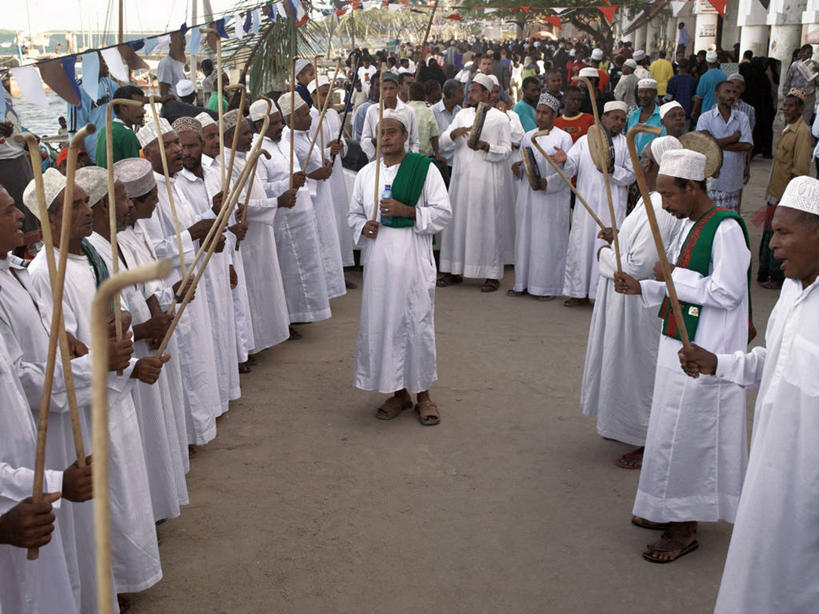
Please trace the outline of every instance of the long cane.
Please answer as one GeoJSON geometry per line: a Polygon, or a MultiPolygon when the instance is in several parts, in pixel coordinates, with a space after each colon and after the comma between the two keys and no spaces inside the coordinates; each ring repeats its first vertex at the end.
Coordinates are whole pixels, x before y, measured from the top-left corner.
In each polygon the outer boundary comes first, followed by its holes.
{"type": "MultiPolygon", "coordinates": [[[[610,215],[617,271],[622,272],[621,260],[617,227],[611,190],[607,164],[601,164],[610,215]]],[[[603,128],[600,123],[599,113],[596,102],[596,94],[595,87],[587,77],[573,77],[573,81],[583,82],[586,86],[589,92],[590,99],[596,125],[602,130],[603,128]]]]}
{"type": "MultiPolygon", "coordinates": [[[[329,107],[329,102],[332,97],[332,85],[336,79],[341,66],[341,60],[339,60],[337,64],[333,79],[330,84],[330,90],[327,97],[326,97],[319,116],[316,130],[310,144],[305,160],[309,160],[313,149],[320,131],[322,130],[323,122],[326,113],[329,107]]],[[[316,90],[318,92],[318,86],[316,90]]]]}
{"type": "MultiPolygon", "coordinates": [[[[52,286],[52,317],[46,367],[50,374],[51,381],[45,381],[41,406],[38,418],[38,425],[32,493],[32,502],[37,503],[42,500],[45,465],[45,451],[50,403],[50,396],[56,359],[57,343],[61,340],[67,356],[68,344],[63,321],[63,304],[62,300],[67,266],[68,249],[74,194],[74,179],[78,152],[85,138],[96,131],[94,125],[88,124],[74,135],[70,143],[66,169],[67,184],[64,190],[59,251],[59,266],[56,270],[56,277],[52,286]]],[[[85,456],[78,415],[72,417],[72,426],[79,465],[85,466],[85,456]]],[[[44,189],[41,197],[38,192],[38,199],[42,199],[41,226],[50,225],[47,211],[43,214],[45,207],[44,189]]],[[[38,548],[29,548],[27,555],[28,560],[36,560],[38,556],[38,548]]],[[[67,378],[72,378],[70,362],[67,371],[63,360],[64,369],[67,378]]],[[[33,166],[39,170],[40,159],[33,166]]],[[[42,176],[40,176],[40,190],[42,190],[42,176]]],[[[35,145],[34,150],[38,154],[39,150],[35,145]]]]}
{"type": "Polygon", "coordinates": [[[97,590],[97,606],[99,614],[112,614],[114,595],[112,579],[112,560],[109,494],[109,458],[107,372],[108,362],[108,348],[107,313],[111,298],[127,286],[167,277],[172,267],[166,259],[125,271],[106,280],[100,287],[92,303],[91,323],[92,389],[92,437],[95,460],[92,476],[93,492],[95,558],[97,590]]]}
{"type": "MultiPolygon", "coordinates": [[[[289,170],[290,175],[290,189],[294,189],[294,170],[295,148],[295,131],[292,125],[291,125],[290,130],[289,170]]],[[[296,62],[295,54],[292,61],[290,88],[290,106],[291,124],[293,124],[293,116],[295,112],[295,84],[296,74],[295,70],[296,62]]]]}
{"type": "MultiPolygon", "coordinates": [[[[234,163],[236,147],[237,147],[239,130],[238,129],[238,121],[235,128],[231,145],[231,152],[226,176],[227,178],[227,185],[229,186],[231,180],[234,163]]],[[[243,120],[243,115],[246,97],[246,90],[244,85],[238,84],[227,86],[226,91],[241,90],[240,95],[240,102],[238,112],[239,121],[243,120]]],[[[222,164],[224,166],[224,153],[222,150],[222,164]]],[[[222,125],[220,124],[219,129],[222,130],[222,125]]]]}
{"type": "Polygon", "coordinates": [[[647,187],[635,143],[636,136],[640,133],[648,133],[656,136],[662,133],[661,127],[638,124],[631,128],[627,135],[627,144],[646,213],[654,240],[655,245],[665,281],[668,295],[681,340],[684,348],[688,350],[691,346],[672,276],[655,213],[651,202],[650,193],[647,187]]]}
{"type": "MultiPolygon", "coordinates": [[[[247,184],[247,189],[245,195],[246,202],[245,203],[245,207],[240,211],[236,217],[237,222],[244,222],[247,217],[247,210],[251,195],[256,172],[259,162],[260,157],[263,156],[267,159],[271,158],[270,153],[263,149],[258,150],[262,154],[255,159],[248,183],[247,184]]],[[[235,251],[239,250],[241,241],[237,238],[235,245],[235,251]]]]}
{"type": "Polygon", "coordinates": [[[384,104],[383,95],[383,82],[385,63],[382,63],[379,78],[379,116],[376,128],[377,133],[376,152],[375,180],[374,185],[374,202],[373,207],[372,220],[375,220],[377,216],[379,203],[379,183],[381,159],[382,139],[382,124],[384,104]]]}
{"type": "Polygon", "coordinates": [[[604,231],[606,227],[591,207],[583,197],[577,190],[565,173],[550,157],[535,139],[539,136],[547,135],[550,130],[543,130],[533,135],[531,140],[533,144],[573,192],[577,199],[586,210],[598,226],[604,231]]]}
{"type": "MultiPolygon", "coordinates": [[[[353,77],[348,89],[345,89],[344,113],[341,119],[338,136],[336,140],[341,140],[351,104],[351,98],[358,78],[357,74],[361,64],[362,58],[361,53],[354,50],[349,54],[348,59],[355,56],[356,60],[355,66],[350,65],[353,69],[353,77]]],[[[332,162],[335,162],[336,155],[332,155],[332,162]]]]}
{"type": "Polygon", "coordinates": [[[160,154],[166,188],[172,215],[172,220],[175,232],[180,265],[183,278],[187,277],[182,237],[173,192],[173,187],[171,183],[164,143],[164,136],[162,133],[161,127],[155,104],[155,99],[152,95],[150,98],[150,105],[157,135],[157,142],[160,154]]]}

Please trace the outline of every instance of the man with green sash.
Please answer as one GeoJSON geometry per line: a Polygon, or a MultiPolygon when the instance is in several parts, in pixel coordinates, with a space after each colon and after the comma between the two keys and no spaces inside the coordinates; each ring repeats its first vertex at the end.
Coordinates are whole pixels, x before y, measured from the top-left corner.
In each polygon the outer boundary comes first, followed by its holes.
{"type": "Polygon", "coordinates": [[[739,385],[706,376],[691,380],[679,369],[680,326],[685,326],[691,341],[717,355],[744,351],[753,334],[748,283],[751,260],[747,232],[740,216],[729,210],[715,207],[708,195],[705,183],[705,155],[683,149],[668,151],[662,158],[656,185],[666,211],[685,222],[671,253],[675,256],[671,275],[681,304],[684,322],[676,323],[666,296],[666,287],[659,263],[653,268],[656,279],[638,281],[624,273],[614,273],[615,291],[627,294],[641,294],[645,307],[660,307],[659,316],[663,319],[649,424],[632,522],[644,528],[664,530],[661,538],[644,549],[643,557],[651,562],[669,563],[697,548],[697,522],[734,521],[747,462],[745,392],[739,385]]]}
{"type": "Polygon", "coordinates": [[[436,425],[440,420],[437,406],[431,401],[428,389],[437,378],[437,366],[434,325],[434,298],[436,283],[436,271],[432,250],[432,235],[443,230],[451,218],[450,202],[441,174],[427,157],[404,151],[410,131],[403,114],[387,109],[378,128],[382,131],[382,160],[375,160],[359,171],[355,181],[348,217],[357,246],[361,248],[364,276],[359,333],[356,346],[354,385],[358,388],[392,394],[375,413],[378,419],[391,420],[413,406],[411,394],[418,395],[415,407],[421,425],[436,425]],[[375,212],[376,185],[379,203],[375,212]]]}

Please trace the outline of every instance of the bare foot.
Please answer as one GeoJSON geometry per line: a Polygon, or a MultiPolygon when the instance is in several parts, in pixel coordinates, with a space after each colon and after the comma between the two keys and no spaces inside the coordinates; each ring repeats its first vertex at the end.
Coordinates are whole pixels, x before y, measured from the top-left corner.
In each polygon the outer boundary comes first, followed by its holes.
{"type": "Polygon", "coordinates": [[[641,468],[644,450],[644,447],[640,447],[625,454],[616,460],[615,464],[619,467],[626,469],[636,470],[641,468]]]}

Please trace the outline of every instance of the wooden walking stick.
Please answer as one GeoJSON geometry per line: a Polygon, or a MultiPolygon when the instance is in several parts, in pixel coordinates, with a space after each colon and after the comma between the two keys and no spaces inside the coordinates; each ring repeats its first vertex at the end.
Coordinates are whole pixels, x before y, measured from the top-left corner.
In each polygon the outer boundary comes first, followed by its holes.
{"type": "Polygon", "coordinates": [[[434,17],[438,7],[439,1],[435,0],[429,20],[427,24],[421,48],[421,59],[418,64],[415,76],[415,80],[419,80],[422,66],[427,61],[427,55],[425,51],[434,17]]]}
{"type": "Polygon", "coordinates": [[[374,222],[377,216],[379,203],[379,183],[381,159],[382,137],[382,123],[384,106],[383,93],[383,86],[385,69],[385,63],[382,61],[379,77],[379,112],[378,123],[376,127],[377,139],[376,145],[374,195],[373,213],[371,218],[374,222]]]}
{"type": "MultiPolygon", "coordinates": [[[[593,157],[593,160],[603,175],[609,209],[617,271],[622,272],[621,260],[617,226],[610,184],[608,166],[608,162],[594,160],[594,154],[591,147],[588,148],[593,157]]],[[[604,131],[605,129],[600,122],[599,114],[596,102],[596,94],[595,87],[587,77],[573,77],[572,81],[583,82],[588,90],[597,130],[604,131]]],[[[612,152],[612,161],[614,161],[614,155],[612,152]]]]}
{"type": "MultiPolygon", "coordinates": [[[[238,211],[236,218],[237,224],[245,221],[247,217],[247,209],[251,196],[253,184],[260,156],[255,159],[248,183],[245,195],[245,207],[238,211]]],[[[263,149],[258,150],[266,159],[270,159],[271,157],[270,153],[263,149]]],[[[235,251],[239,250],[241,240],[237,238],[235,245],[235,251]]]]}
{"type": "MultiPolygon", "coordinates": [[[[238,140],[238,120],[235,128],[234,128],[231,146],[231,152],[228,166],[226,176],[228,190],[232,177],[236,148],[238,140]]],[[[228,86],[225,90],[230,91],[241,90],[240,95],[240,103],[238,109],[239,120],[242,120],[246,97],[246,89],[244,85],[238,84],[228,86]]],[[[224,151],[222,151],[221,164],[224,165],[224,151]]],[[[222,130],[222,124],[220,124],[219,129],[222,130]]],[[[225,187],[223,184],[223,194],[225,187]]],[[[222,137],[222,144],[224,140],[222,137]]]]}
{"type": "MultiPolygon", "coordinates": [[[[329,103],[332,96],[332,86],[336,79],[341,67],[341,61],[339,58],[333,78],[330,84],[330,91],[326,97],[319,116],[316,130],[310,144],[307,155],[305,159],[305,167],[310,158],[318,136],[322,128],[324,117],[329,107],[329,103]]],[[[324,155],[322,146],[322,156],[324,155]]],[[[317,85],[316,91],[318,91],[318,87],[317,85]]]]}
{"type": "Polygon", "coordinates": [[[570,178],[566,176],[565,172],[556,164],[535,139],[539,136],[543,136],[548,134],[551,130],[544,130],[538,132],[533,135],[531,140],[533,144],[573,192],[578,200],[599,227],[604,230],[605,226],[598,216],[572,183],[570,178]]]}
{"type": "Polygon", "coordinates": [[[173,187],[170,181],[168,166],[164,143],[164,137],[155,104],[155,99],[152,95],[149,99],[157,136],[157,142],[160,154],[162,164],[165,183],[172,215],[172,220],[175,232],[180,265],[183,279],[187,276],[182,238],[173,191],[173,187]]]}
{"type": "MultiPolygon", "coordinates": [[[[59,250],[59,266],[55,271],[56,275],[51,286],[52,296],[52,318],[50,330],[43,395],[38,421],[38,425],[32,493],[32,502],[37,503],[42,500],[45,465],[45,447],[46,443],[51,390],[56,359],[57,344],[60,340],[68,357],[68,342],[63,321],[63,305],[62,301],[67,264],[71,221],[73,211],[74,183],[77,155],[86,137],[96,131],[94,125],[88,124],[74,135],[70,143],[66,169],[67,182],[64,191],[61,219],[61,228],[59,250]]],[[[78,411],[72,417],[72,427],[79,466],[85,466],[85,456],[78,411]]],[[[38,189],[38,200],[40,200],[41,226],[44,228],[49,225],[49,213],[41,214],[46,205],[41,174],[38,189]]],[[[38,556],[38,548],[29,548],[27,555],[28,560],[36,560],[38,556]]],[[[67,379],[72,377],[69,357],[67,370],[65,369],[66,361],[62,360],[67,379]]],[[[37,154],[36,173],[40,170],[39,150],[35,143],[34,150],[37,154]]]]}
{"type": "Polygon", "coordinates": [[[661,266],[673,314],[679,331],[682,344],[685,349],[690,349],[691,345],[673,280],[670,268],[648,189],[636,149],[635,138],[640,133],[646,133],[658,136],[662,131],[662,127],[637,124],[630,129],[627,135],[627,144],[639,188],[661,266]]]}
{"type": "Polygon", "coordinates": [[[113,610],[114,596],[112,577],[112,560],[109,494],[109,450],[107,377],[108,361],[108,345],[107,312],[112,297],[126,286],[166,277],[172,269],[168,260],[161,260],[125,271],[104,281],[93,300],[91,318],[92,394],[92,438],[95,461],[92,476],[93,494],[95,557],[97,590],[97,610],[99,614],[111,614],[113,610]]]}
{"type": "MultiPolygon", "coordinates": [[[[290,127],[290,146],[289,157],[290,189],[293,189],[294,185],[294,167],[295,145],[295,132],[292,125],[290,127]]],[[[295,112],[295,81],[296,75],[295,70],[296,62],[295,53],[293,53],[290,88],[290,107],[291,125],[293,122],[293,116],[295,112]]]]}

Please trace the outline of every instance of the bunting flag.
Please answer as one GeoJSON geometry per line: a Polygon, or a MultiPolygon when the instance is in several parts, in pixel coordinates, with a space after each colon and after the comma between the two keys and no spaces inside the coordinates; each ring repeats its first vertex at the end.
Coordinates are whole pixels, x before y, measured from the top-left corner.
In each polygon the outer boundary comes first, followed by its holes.
{"type": "Polygon", "coordinates": [[[229,37],[225,28],[225,17],[218,19],[214,24],[215,28],[219,36],[226,39],[229,37]]]}
{"type": "Polygon", "coordinates": [[[295,22],[296,27],[303,25],[308,22],[308,17],[301,0],[287,0],[283,3],[287,17],[295,22]]]}
{"type": "Polygon", "coordinates": [[[677,17],[685,4],[685,0],[680,1],[676,0],[671,0],[670,5],[671,5],[672,13],[673,17],[677,17]]]}
{"type": "Polygon", "coordinates": [[[335,10],[336,17],[341,17],[345,14],[347,13],[347,9],[339,9],[335,10]]]}
{"type": "Polygon", "coordinates": [[[725,8],[728,0],[708,0],[711,5],[717,10],[720,16],[725,17],[725,8]]]}
{"type": "Polygon", "coordinates": [[[562,29],[562,22],[558,16],[548,16],[543,20],[547,23],[559,29],[562,29]]]}
{"type": "Polygon", "coordinates": [[[601,5],[596,7],[601,12],[608,22],[611,25],[615,14],[618,7],[617,5],[601,5]]]}
{"type": "Polygon", "coordinates": [[[81,55],[83,79],[82,82],[82,87],[87,93],[91,100],[97,100],[99,97],[98,93],[99,89],[99,56],[97,52],[88,52],[81,55]]]}
{"type": "Polygon", "coordinates": [[[8,104],[11,104],[11,96],[0,81],[0,120],[6,121],[8,110],[8,104]]]}
{"type": "Polygon", "coordinates": [[[157,48],[159,43],[158,38],[155,37],[145,38],[144,41],[143,53],[147,58],[153,51],[153,50],[157,48]]]}
{"type": "Polygon", "coordinates": [[[181,36],[185,37],[188,30],[188,26],[187,26],[186,22],[183,22],[180,27],[179,31],[180,31],[181,36]]]}
{"type": "Polygon", "coordinates": [[[144,60],[136,54],[131,45],[127,44],[122,44],[117,47],[118,50],[122,59],[127,66],[129,70],[133,71],[138,70],[149,70],[150,68],[144,60]]]}
{"type": "Polygon", "coordinates": [[[235,39],[241,39],[243,36],[243,30],[242,32],[243,24],[243,19],[239,13],[235,13],[233,19],[234,29],[234,33],[233,35],[235,39]]]}
{"type": "Polygon", "coordinates": [[[201,43],[202,34],[200,28],[197,27],[192,30],[190,39],[187,46],[188,52],[193,55],[197,55],[198,54],[201,43]]]}
{"type": "Polygon", "coordinates": [[[559,15],[560,14],[564,11],[567,10],[567,7],[551,7],[551,11],[552,10],[559,15]]]}
{"type": "Polygon", "coordinates": [[[12,67],[10,70],[23,96],[28,102],[41,107],[48,107],[48,103],[40,74],[35,65],[28,65],[19,67],[12,67]]]}
{"type": "Polygon", "coordinates": [[[288,18],[287,10],[286,9],[283,2],[282,3],[281,1],[276,3],[276,10],[279,16],[286,19],[288,18]]]}
{"type": "Polygon", "coordinates": [[[75,56],[71,56],[70,58],[66,58],[49,61],[39,64],[40,75],[43,81],[58,95],[72,105],[78,105],[80,102],[80,97],[79,90],[73,78],[74,70],[75,56]],[[71,75],[68,74],[67,69],[71,71],[71,75]]]}
{"type": "Polygon", "coordinates": [[[139,40],[129,41],[127,43],[134,51],[138,51],[144,47],[145,45],[145,39],[137,39],[139,40]]]}
{"type": "Polygon", "coordinates": [[[125,82],[129,80],[128,71],[124,64],[121,56],[117,48],[113,47],[99,50],[103,59],[106,63],[110,73],[116,80],[125,82]]]}
{"type": "Polygon", "coordinates": [[[260,12],[258,8],[251,10],[251,30],[254,35],[256,35],[259,33],[261,17],[260,16],[260,12]]]}

